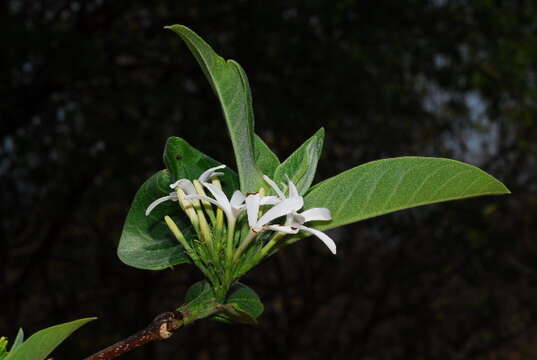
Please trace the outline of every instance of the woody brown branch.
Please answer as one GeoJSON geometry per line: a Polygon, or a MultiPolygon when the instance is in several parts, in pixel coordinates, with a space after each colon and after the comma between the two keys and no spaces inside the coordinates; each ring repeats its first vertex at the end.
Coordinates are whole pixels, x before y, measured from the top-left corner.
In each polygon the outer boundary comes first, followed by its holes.
{"type": "Polygon", "coordinates": [[[84,359],[85,360],[107,360],[116,358],[130,351],[147,343],[157,340],[167,339],[178,329],[183,326],[183,315],[178,311],[173,312],[167,312],[159,315],[145,328],[139,331],[133,335],[114,344],[84,359]]]}

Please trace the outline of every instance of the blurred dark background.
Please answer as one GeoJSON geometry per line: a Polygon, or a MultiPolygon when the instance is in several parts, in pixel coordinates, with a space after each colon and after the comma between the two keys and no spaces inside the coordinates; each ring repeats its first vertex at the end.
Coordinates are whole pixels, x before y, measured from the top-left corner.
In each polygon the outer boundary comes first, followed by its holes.
{"type": "Polygon", "coordinates": [[[234,164],[220,108],[195,60],[177,36],[162,27],[181,22],[201,34],[222,56],[240,61],[249,76],[253,92],[257,131],[283,159],[322,125],[328,132],[317,181],[369,160],[404,155],[446,156],[476,164],[502,181],[514,192],[511,196],[473,199],[419,208],[361,222],[332,233],[338,242],[338,256],[332,256],[318,240],[306,239],[286,249],[247,276],[243,281],[257,290],[267,306],[257,327],[200,321],[169,340],[149,345],[122,358],[133,359],[537,359],[537,243],[536,123],[537,113],[537,2],[517,0],[447,1],[443,0],[373,1],[333,0],[269,2],[237,1],[53,1],[7,0],[0,3],[0,195],[0,334],[13,338],[20,325],[28,332],[89,315],[100,319],[80,330],[55,353],[56,360],[82,358],[144,327],[156,315],[180,304],[187,288],[201,277],[190,265],[153,273],[129,268],[116,258],[116,248],[126,213],[136,190],[149,175],[162,168],[161,153],[167,136],[178,135],[224,163],[234,164]]]}

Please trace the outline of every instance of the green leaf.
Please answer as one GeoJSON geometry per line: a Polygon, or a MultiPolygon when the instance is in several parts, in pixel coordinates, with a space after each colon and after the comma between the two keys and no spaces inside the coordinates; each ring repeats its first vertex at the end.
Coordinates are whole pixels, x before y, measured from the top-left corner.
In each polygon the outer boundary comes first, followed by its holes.
{"type": "Polygon", "coordinates": [[[196,283],[189,288],[185,296],[185,304],[178,309],[183,314],[183,321],[185,325],[202,318],[213,315],[217,311],[219,304],[217,303],[215,294],[211,285],[208,281],[204,280],[196,283]]]}
{"type": "Polygon", "coordinates": [[[324,136],[324,129],[321,128],[309,139],[304,143],[283,162],[276,170],[274,176],[274,181],[278,184],[287,183],[287,175],[296,186],[300,194],[303,195],[309,188],[314,178],[318,161],[322,151],[324,136]]]}
{"type": "MultiPolygon", "coordinates": [[[[136,194],[126,219],[118,248],[118,257],[126,264],[137,268],[151,270],[161,270],[171,266],[191,262],[182,247],[170,232],[164,221],[164,216],[169,215],[177,224],[187,239],[195,238],[195,233],[190,223],[181,211],[177,202],[167,201],[157,206],[149,216],[144,215],[148,205],[158,198],[166,196],[172,191],[169,186],[177,179],[185,178],[194,179],[200,176],[207,169],[221,164],[191,146],[184,140],[178,137],[170,137],[165,145],[164,161],[169,170],[163,170],[155,174],[144,183],[136,194]],[[173,172],[173,177],[169,174],[173,172]]],[[[222,169],[224,174],[221,178],[223,189],[229,195],[238,187],[237,175],[230,169],[222,169]]]]}
{"type": "Polygon", "coordinates": [[[22,328],[20,328],[18,332],[10,350],[11,352],[18,348],[23,342],[24,340],[24,332],[22,328]]]}
{"type": "Polygon", "coordinates": [[[244,71],[239,64],[232,60],[225,60],[217,54],[206,42],[190,29],[181,25],[166,26],[181,37],[195,57],[219,100],[229,131],[235,154],[240,180],[240,187],[243,192],[256,192],[262,184],[262,174],[256,165],[254,147],[254,120],[251,93],[246,75],[244,71]]]}
{"type": "MultiPolygon", "coordinates": [[[[241,283],[236,283],[230,290],[226,300],[226,304],[221,305],[217,305],[221,312],[211,318],[214,320],[227,323],[240,322],[238,323],[256,324],[256,318],[262,314],[264,307],[258,296],[252,289],[241,283]]],[[[204,280],[196,283],[189,288],[185,296],[185,305],[179,309],[184,312],[189,316],[194,316],[191,314],[207,313],[206,309],[214,305],[216,298],[211,284],[208,281],[204,280]]]]}
{"type": "MultiPolygon", "coordinates": [[[[179,137],[170,137],[166,143],[163,156],[164,162],[171,176],[171,183],[184,178],[192,180],[198,178],[203,172],[209,168],[221,165],[222,164],[196,149],[183,139],[179,137]]],[[[229,168],[219,171],[225,173],[220,178],[224,190],[229,197],[239,187],[237,174],[229,168]]]]}
{"type": "Polygon", "coordinates": [[[486,195],[506,194],[510,192],[503,184],[487,173],[471,165],[450,159],[419,157],[400,157],[375,161],[356,167],[313,186],[304,198],[305,203],[304,208],[325,207],[331,211],[332,221],[312,223],[312,226],[318,229],[328,229],[392,212],[413,207],[446,201],[486,195]]]}
{"type": "Polygon", "coordinates": [[[280,164],[278,157],[274,153],[259,136],[255,135],[255,157],[257,165],[260,170],[263,174],[268,176],[272,178],[274,173],[276,169],[280,164]]]}
{"type": "Polygon", "coordinates": [[[9,353],[5,360],[43,360],[60,344],[76,330],[85,324],[96,319],[97,318],[86,318],[50,327],[40,331],[34,334],[13,351],[9,353]]]}
{"type": "Polygon", "coordinates": [[[182,247],[169,231],[163,219],[165,215],[170,215],[187,238],[192,237],[194,233],[190,225],[180,214],[180,209],[177,202],[167,201],[156,207],[149,216],[144,215],[148,205],[158,198],[168,195],[170,191],[171,178],[167,170],[162,170],[149,178],[141,187],[136,194],[126,219],[118,247],[118,256],[122,262],[135,268],[151,270],[160,270],[171,266],[191,262],[182,247]]]}
{"type": "Polygon", "coordinates": [[[231,312],[227,314],[232,320],[239,322],[253,324],[257,323],[256,319],[263,313],[264,307],[257,293],[249,287],[241,283],[237,283],[230,291],[225,304],[233,307],[237,314],[231,312]]]}

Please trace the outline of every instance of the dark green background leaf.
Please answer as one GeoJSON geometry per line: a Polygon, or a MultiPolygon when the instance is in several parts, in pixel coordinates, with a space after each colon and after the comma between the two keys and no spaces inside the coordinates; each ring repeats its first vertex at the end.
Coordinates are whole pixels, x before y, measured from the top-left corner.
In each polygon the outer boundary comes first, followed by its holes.
{"type": "Polygon", "coordinates": [[[190,262],[189,258],[185,253],[183,248],[168,230],[163,219],[165,215],[171,215],[186,236],[193,234],[188,224],[180,214],[178,202],[167,201],[156,207],[149,216],[145,216],[146,207],[157,198],[168,195],[171,191],[169,187],[171,180],[168,170],[161,170],[146,181],[137,192],[127,216],[118,247],[118,255],[122,262],[133,267],[150,270],[160,270],[171,266],[190,262]]]}

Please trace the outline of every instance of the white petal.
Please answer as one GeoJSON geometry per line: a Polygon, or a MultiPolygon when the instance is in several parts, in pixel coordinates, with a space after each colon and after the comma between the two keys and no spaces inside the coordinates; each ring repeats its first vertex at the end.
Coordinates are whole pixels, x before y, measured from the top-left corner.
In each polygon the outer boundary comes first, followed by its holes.
{"type": "Polygon", "coordinates": [[[163,197],[157,199],[150,204],[147,208],[145,212],[145,215],[148,216],[152,211],[155,207],[164,202],[169,200],[173,201],[177,201],[177,194],[175,193],[170,193],[170,195],[163,197]]]}
{"type": "Polygon", "coordinates": [[[293,198],[289,198],[282,201],[270,209],[258,220],[253,228],[256,231],[273,220],[279,217],[287,215],[300,209],[303,205],[303,197],[295,197],[293,198]]]}
{"type": "Polygon", "coordinates": [[[228,217],[233,214],[227,212],[230,210],[228,209],[219,202],[214,199],[204,195],[189,195],[185,197],[188,200],[200,200],[207,201],[215,205],[220,208],[225,212],[228,217]]]}
{"type": "Polygon", "coordinates": [[[275,196],[265,196],[261,198],[260,204],[263,205],[275,205],[282,201],[281,199],[275,196]]]}
{"type": "Polygon", "coordinates": [[[278,196],[282,199],[286,198],[285,197],[283,193],[273,180],[271,180],[268,176],[264,175],[263,174],[263,179],[271,186],[278,196]]]}
{"type": "Polygon", "coordinates": [[[299,196],[298,190],[297,189],[295,185],[292,181],[288,179],[288,191],[289,197],[292,197],[299,196]]]}
{"type": "Polygon", "coordinates": [[[226,213],[227,214],[231,215],[231,206],[229,201],[227,197],[223,191],[218,187],[212,184],[208,183],[203,183],[203,184],[211,193],[218,203],[220,203],[222,208],[226,213]]]}
{"type": "Polygon", "coordinates": [[[200,175],[199,180],[201,183],[208,182],[206,181],[215,176],[220,176],[225,174],[220,172],[215,172],[215,170],[222,169],[226,167],[226,165],[221,165],[211,168],[210,168],[204,172],[200,175]]]}
{"type": "Polygon", "coordinates": [[[250,195],[245,198],[248,221],[250,228],[254,228],[256,224],[259,211],[260,201],[260,197],[260,194],[250,195]]]}
{"type": "Polygon", "coordinates": [[[236,190],[233,194],[231,199],[230,202],[232,207],[239,207],[243,204],[245,200],[245,196],[238,190],[236,190]]]}
{"type": "Polygon", "coordinates": [[[186,179],[181,179],[170,185],[170,188],[175,189],[176,187],[180,187],[185,193],[186,195],[197,194],[197,192],[193,184],[190,180],[186,179]]]}
{"type": "Polygon", "coordinates": [[[245,197],[239,190],[235,191],[231,199],[230,203],[232,211],[233,216],[238,217],[239,214],[246,209],[245,201],[245,197]]]}
{"type": "Polygon", "coordinates": [[[310,233],[314,235],[320,239],[329,249],[333,254],[336,254],[336,245],[335,243],[329,236],[322,232],[318,230],[311,228],[303,226],[298,226],[299,229],[310,233]]]}
{"type": "Polygon", "coordinates": [[[275,225],[267,225],[269,226],[265,226],[265,228],[271,230],[279,232],[281,232],[289,234],[294,234],[298,233],[299,229],[296,227],[289,226],[275,225]]]}
{"type": "Polygon", "coordinates": [[[325,208],[311,208],[300,213],[300,214],[304,219],[303,223],[304,222],[315,221],[327,221],[332,219],[331,214],[329,209],[325,208]]]}

